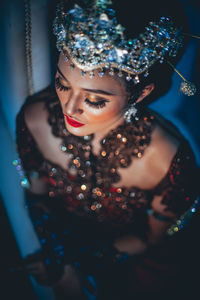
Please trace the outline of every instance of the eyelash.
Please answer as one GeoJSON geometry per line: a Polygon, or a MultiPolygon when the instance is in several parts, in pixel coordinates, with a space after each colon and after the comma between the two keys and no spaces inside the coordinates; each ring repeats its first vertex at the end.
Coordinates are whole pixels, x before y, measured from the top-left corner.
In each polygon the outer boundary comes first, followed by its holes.
{"type": "Polygon", "coordinates": [[[60,80],[58,76],[55,80],[55,84],[56,88],[60,90],[61,91],[68,91],[69,89],[69,87],[63,86],[60,82],[60,80]]]}
{"type": "Polygon", "coordinates": [[[99,102],[92,102],[87,98],[86,97],[85,101],[89,106],[94,107],[100,109],[98,108],[102,108],[106,106],[106,102],[109,102],[105,100],[102,100],[104,99],[97,101],[99,102]]]}
{"type": "MultiPolygon", "coordinates": [[[[108,102],[108,101],[103,99],[98,101],[99,102],[92,102],[87,98],[86,97],[85,101],[89,106],[94,107],[98,109],[102,108],[106,106],[106,102],[108,102]]],[[[61,91],[67,91],[71,88],[65,86],[60,83],[60,80],[58,76],[55,80],[55,84],[56,88],[60,90],[61,91]]]]}

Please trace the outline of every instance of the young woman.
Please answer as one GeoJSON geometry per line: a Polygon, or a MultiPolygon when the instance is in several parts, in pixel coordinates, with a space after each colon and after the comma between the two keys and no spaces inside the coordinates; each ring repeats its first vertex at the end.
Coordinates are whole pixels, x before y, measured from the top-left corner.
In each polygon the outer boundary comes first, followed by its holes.
{"type": "MultiPolygon", "coordinates": [[[[183,33],[184,16],[179,5],[177,14],[174,3],[160,6],[156,1],[139,1],[132,11],[129,1],[100,1],[69,1],[58,8],[53,30],[57,36],[57,46],[60,51],[55,78],[55,90],[51,87],[28,99],[17,117],[17,141],[19,156],[27,177],[27,203],[33,223],[41,244],[41,251],[30,256],[25,261],[29,272],[42,284],[48,284],[53,286],[58,299],[128,299],[150,295],[160,295],[177,276],[177,258],[175,254],[174,237],[170,236],[183,226],[185,214],[191,214],[197,204],[196,200],[199,193],[198,182],[198,172],[195,162],[195,158],[188,143],[174,126],[159,115],[148,108],[147,103],[158,98],[169,89],[173,71],[168,62],[174,63],[180,58],[185,40],[183,33]]],[[[193,93],[193,87],[185,82],[181,89],[187,93],[193,93]]]]}

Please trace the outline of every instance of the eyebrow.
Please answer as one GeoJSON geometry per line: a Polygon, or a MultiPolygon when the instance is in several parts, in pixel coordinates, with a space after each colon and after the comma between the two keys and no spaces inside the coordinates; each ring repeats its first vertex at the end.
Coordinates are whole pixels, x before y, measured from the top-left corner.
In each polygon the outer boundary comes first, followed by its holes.
{"type": "MultiPolygon", "coordinates": [[[[107,96],[115,95],[115,94],[104,90],[98,89],[85,89],[83,88],[84,91],[86,91],[98,94],[109,95],[107,96]]],[[[69,82],[66,77],[65,77],[57,65],[57,70],[59,74],[63,77],[65,81],[69,82]]]]}

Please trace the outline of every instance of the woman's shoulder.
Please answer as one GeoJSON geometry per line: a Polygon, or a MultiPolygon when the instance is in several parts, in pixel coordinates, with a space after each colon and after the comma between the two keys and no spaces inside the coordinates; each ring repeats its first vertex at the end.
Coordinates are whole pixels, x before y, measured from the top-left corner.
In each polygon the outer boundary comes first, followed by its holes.
{"type": "Polygon", "coordinates": [[[45,124],[47,119],[48,119],[48,114],[47,103],[52,102],[55,98],[56,100],[56,94],[54,90],[51,86],[50,86],[43,90],[33,95],[28,97],[23,105],[19,114],[21,118],[24,118],[24,120],[28,128],[31,132],[39,129],[43,125],[45,124]]]}
{"type": "MultiPolygon", "coordinates": [[[[153,112],[155,119],[155,128],[152,134],[152,138],[151,142],[149,146],[149,154],[147,151],[147,164],[148,168],[154,172],[158,174],[160,173],[160,180],[158,180],[158,184],[165,179],[169,174],[173,170],[179,165],[185,177],[185,169],[192,170],[196,169],[196,162],[194,154],[191,147],[189,143],[180,132],[178,128],[173,124],[157,113],[153,112]]],[[[179,177],[181,178],[182,173],[179,177]]]]}
{"type": "Polygon", "coordinates": [[[153,112],[155,119],[155,128],[152,134],[152,142],[150,145],[154,154],[154,162],[160,159],[166,163],[165,167],[167,171],[173,164],[176,158],[181,156],[182,160],[190,157],[195,165],[195,157],[192,148],[189,143],[186,139],[181,133],[179,129],[170,121],[166,119],[158,113],[153,112]]]}
{"type": "Polygon", "coordinates": [[[39,93],[28,98],[22,108],[18,115],[17,122],[17,141],[22,140],[26,141],[31,140],[33,145],[35,145],[34,149],[36,148],[43,157],[45,159],[59,165],[63,167],[66,160],[63,153],[61,153],[60,148],[62,141],[59,135],[55,129],[57,125],[58,121],[56,117],[56,109],[60,109],[60,106],[58,104],[58,100],[54,91],[51,87],[50,87],[39,93]],[[55,127],[52,123],[55,123],[55,127]]]}
{"type": "Polygon", "coordinates": [[[25,170],[32,170],[38,169],[41,164],[43,160],[42,154],[39,150],[38,145],[40,135],[43,131],[43,124],[45,124],[45,119],[46,113],[45,106],[45,102],[49,97],[51,88],[49,87],[44,90],[34,95],[28,97],[17,115],[16,122],[16,142],[17,150],[22,162],[23,166],[25,170]]]}
{"type": "Polygon", "coordinates": [[[147,157],[151,169],[155,168],[157,165],[158,169],[163,170],[160,172],[166,173],[170,166],[172,161],[178,150],[182,140],[182,137],[176,129],[177,128],[173,127],[173,131],[161,123],[155,118],[155,125],[154,129],[152,133],[151,140],[148,151],[147,152],[147,157]]]}
{"type": "Polygon", "coordinates": [[[181,155],[182,159],[188,157],[189,154],[191,156],[193,166],[195,162],[194,156],[191,148],[188,142],[184,138],[179,131],[170,121],[166,120],[160,115],[151,111],[154,116],[154,128],[151,135],[151,141],[144,153],[142,159],[134,161],[132,170],[134,178],[136,178],[137,184],[138,187],[144,189],[151,189],[155,187],[169,175],[170,170],[171,170],[176,158],[177,158],[181,155]]]}
{"type": "Polygon", "coordinates": [[[153,110],[149,109],[148,108],[147,112],[154,116],[155,123],[161,128],[162,128],[162,130],[170,135],[174,138],[179,139],[177,140],[182,140],[184,138],[179,129],[169,120],[164,117],[159,113],[153,110]]]}

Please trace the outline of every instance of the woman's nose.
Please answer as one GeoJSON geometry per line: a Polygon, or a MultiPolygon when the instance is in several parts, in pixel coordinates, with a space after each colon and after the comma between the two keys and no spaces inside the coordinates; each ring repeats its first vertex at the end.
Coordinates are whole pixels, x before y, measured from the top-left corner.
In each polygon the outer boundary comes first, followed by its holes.
{"type": "Polygon", "coordinates": [[[80,95],[74,95],[72,93],[66,101],[65,104],[65,113],[70,116],[73,116],[77,114],[81,114],[83,111],[81,103],[81,99],[80,95]]]}

